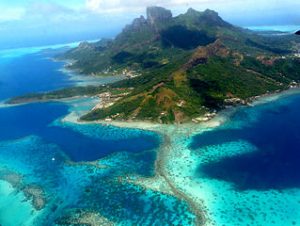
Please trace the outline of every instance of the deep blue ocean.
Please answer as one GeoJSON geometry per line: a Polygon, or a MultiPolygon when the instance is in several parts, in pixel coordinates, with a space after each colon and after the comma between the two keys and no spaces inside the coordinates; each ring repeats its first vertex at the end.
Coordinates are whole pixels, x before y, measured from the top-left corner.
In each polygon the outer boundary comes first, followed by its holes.
{"type": "MultiPolygon", "coordinates": [[[[83,125],[61,122],[61,118],[70,113],[71,107],[67,102],[53,102],[49,103],[38,103],[9,107],[2,104],[0,108],[0,226],[35,225],[62,225],[69,224],[86,215],[96,219],[103,217],[109,221],[127,225],[135,224],[140,221],[151,226],[160,222],[174,222],[178,225],[186,224],[194,219],[193,214],[189,213],[187,204],[171,196],[145,189],[122,181],[121,178],[128,178],[128,174],[136,177],[143,176],[153,176],[156,153],[162,141],[160,135],[148,131],[90,124],[83,125]],[[22,190],[29,187],[41,189],[46,206],[41,210],[37,212],[29,202],[24,202],[27,198],[22,196],[22,190]],[[7,184],[2,184],[1,177],[7,181],[18,181],[16,191],[12,192],[7,184]]],[[[29,93],[53,90],[76,85],[76,80],[72,79],[61,71],[64,63],[51,60],[52,57],[59,53],[60,49],[41,51],[29,48],[15,50],[8,50],[0,52],[0,101],[4,101],[11,97],[29,93]]]]}
{"type": "Polygon", "coordinates": [[[47,91],[60,88],[65,87],[71,86],[73,82],[69,80],[67,76],[62,76],[62,73],[58,70],[62,68],[63,64],[62,62],[55,62],[48,59],[54,56],[57,52],[57,54],[61,51],[53,51],[50,53],[37,53],[26,55],[26,52],[18,56],[19,50],[12,51],[7,53],[6,51],[0,52],[0,70],[1,74],[0,81],[0,100],[2,100],[11,97],[28,93],[32,93],[42,91],[47,91]]]}
{"type": "Polygon", "coordinates": [[[190,145],[191,149],[195,150],[207,147],[226,144],[227,143],[239,141],[245,141],[255,147],[256,151],[252,152],[237,154],[233,156],[223,158],[219,161],[202,165],[198,168],[200,175],[225,181],[233,184],[237,190],[243,191],[248,190],[258,190],[265,191],[274,189],[277,190],[300,188],[300,108],[300,92],[286,96],[274,101],[253,107],[245,107],[240,109],[230,117],[230,121],[219,128],[194,137],[190,145]]]}
{"type": "MultiPolygon", "coordinates": [[[[47,142],[55,144],[61,147],[66,154],[74,161],[91,161],[99,159],[107,155],[117,151],[122,151],[137,152],[154,149],[159,146],[159,139],[156,135],[145,132],[130,130],[126,131],[127,137],[123,139],[116,140],[107,133],[106,139],[88,137],[69,128],[57,126],[48,126],[55,120],[68,114],[68,105],[61,103],[39,103],[14,107],[4,108],[0,108],[0,119],[1,131],[6,131],[0,134],[0,142],[4,140],[18,139],[24,137],[32,135],[38,136],[47,142]]],[[[59,51],[46,51],[19,57],[6,59],[0,62],[0,69],[1,73],[0,82],[0,101],[7,98],[24,94],[52,90],[74,85],[75,81],[71,80],[59,70],[63,67],[63,63],[50,60],[50,58],[56,55],[59,51]]],[[[118,133],[123,133],[123,129],[119,129],[118,133]]],[[[103,128],[107,131],[107,126],[103,128]]]]}
{"type": "MultiPolygon", "coordinates": [[[[92,124],[77,124],[60,120],[73,110],[69,102],[51,102],[12,106],[0,105],[0,226],[73,225],[80,219],[100,221],[104,219],[119,225],[191,225],[195,218],[187,203],[172,196],[129,183],[125,180],[154,176],[156,154],[163,140],[159,134],[150,131],[92,124]],[[31,198],[22,195],[27,188],[40,190],[45,204],[43,209],[38,211],[33,208],[31,198]],[[15,184],[14,188],[3,181],[15,184]]],[[[275,192],[281,203],[289,203],[296,198],[293,193],[289,196],[279,196],[293,189],[300,190],[300,91],[273,101],[251,107],[240,107],[228,119],[226,123],[216,128],[192,137],[186,148],[191,150],[195,156],[201,157],[216,152],[215,156],[197,168],[194,179],[200,178],[209,185],[216,181],[232,185],[230,191],[226,190],[227,200],[222,196],[222,187],[218,188],[220,199],[216,198],[218,207],[224,216],[229,219],[240,213],[247,222],[257,222],[251,225],[281,225],[276,223],[262,224],[268,220],[263,218],[258,220],[249,212],[256,211],[256,207],[262,199],[265,205],[277,201],[264,194],[275,192]],[[235,154],[229,150],[234,142],[235,154]],[[249,202],[246,194],[252,194],[255,191],[249,202]]],[[[29,93],[52,90],[77,85],[76,81],[62,72],[63,63],[51,60],[61,49],[42,51],[30,49],[25,49],[0,52],[0,103],[11,97],[29,93]]],[[[278,202],[278,206],[272,206],[268,216],[277,217],[272,211],[279,209],[283,215],[281,222],[289,221],[289,225],[300,222],[299,217],[284,212],[287,208],[278,202]]],[[[296,201],[291,208],[298,210],[300,201],[296,201]]],[[[264,217],[264,207],[260,212],[264,217]]]]}

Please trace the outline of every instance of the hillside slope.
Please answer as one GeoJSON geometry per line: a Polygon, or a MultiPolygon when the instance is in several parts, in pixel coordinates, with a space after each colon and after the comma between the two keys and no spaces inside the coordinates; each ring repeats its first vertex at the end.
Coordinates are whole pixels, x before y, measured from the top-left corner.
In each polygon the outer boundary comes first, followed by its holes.
{"type": "Polygon", "coordinates": [[[127,79],[103,88],[78,88],[46,94],[28,96],[27,99],[47,99],[56,97],[60,98],[74,96],[77,92],[81,95],[93,95],[105,92],[104,96],[107,103],[102,105],[83,117],[82,120],[96,120],[100,119],[119,120],[148,120],[163,123],[198,121],[204,120],[214,113],[227,105],[246,104],[251,97],[288,88],[297,84],[300,80],[300,62],[296,55],[299,47],[299,40],[297,36],[287,35],[279,36],[262,36],[248,30],[233,26],[222,19],[216,12],[209,10],[202,12],[190,9],[184,14],[173,17],[171,11],[160,7],[148,7],[147,12],[147,18],[141,17],[133,20],[132,24],[126,26],[120,34],[113,40],[102,40],[96,43],[83,43],[77,48],[70,50],[59,58],[64,59],[72,59],[73,63],[68,67],[87,75],[128,75],[127,79]],[[118,92],[117,96],[111,93],[118,92]]]}

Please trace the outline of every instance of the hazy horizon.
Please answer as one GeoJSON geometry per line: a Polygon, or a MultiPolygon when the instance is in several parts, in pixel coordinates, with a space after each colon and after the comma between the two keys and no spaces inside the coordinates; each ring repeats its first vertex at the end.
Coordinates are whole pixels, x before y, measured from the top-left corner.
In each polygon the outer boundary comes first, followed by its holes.
{"type": "Polygon", "coordinates": [[[283,2],[275,0],[263,0],[258,4],[256,1],[250,0],[243,1],[239,0],[229,0],[231,1],[219,0],[214,1],[208,0],[190,0],[186,1],[178,0],[161,1],[157,0],[149,0],[143,1],[131,0],[127,1],[119,0],[68,0],[64,1],[54,0],[43,0],[39,1],[31,0],[16,0],[12,2],[6,2],[0,0],[0,9],[2,9],[2,14],[0,14],[0,49],[12,48],[69,42],[107,37],[114,37],[127,24],[131,22],[134,18],[145,14],[145,10],[147,6],[156,5],[171,9],[175,16],[184,12],[191,7],[197,10],[202,11],[208,8],[217,11],[223,19],[235,25],[244,27],[265,26],[300,25],[300,14],[296,11],[300,8],[300,3],[294,2],[290,0],[283,2]]]}

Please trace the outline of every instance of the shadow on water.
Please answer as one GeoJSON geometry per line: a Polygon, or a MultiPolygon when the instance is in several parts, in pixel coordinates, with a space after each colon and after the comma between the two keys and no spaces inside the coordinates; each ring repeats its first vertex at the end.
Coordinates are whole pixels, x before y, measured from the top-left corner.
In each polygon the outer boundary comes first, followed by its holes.
{"type": "Polygon", "coordinates": [[[226,157],[218,161],[199,166],[198,173],[207,177],[226,181],[234,184],[235,188],[239,190],[247,190],[252,189],[257,190],[280,189],[286,189],[300,187],[300,118],[299,120],[300,110],[299,105],[300,101],[300,97],[293,98],[291,102],[284,104],[275,103],[266,107],[258,107],[239,111],[233,116],[232,121],[236,120],[249,122],[248,125],[240,129],[222,128],[199,135],[195,136],[192,141],[189,148],[195,151],[211,145],[216,145],[239,140],[245,140],[256,146],[258,150],[254,152],[241,154],[231,157],[226,157]],[[252,113],[258,114],[258,119],[254,122],[250,122],[248,116],[252,113]]]}

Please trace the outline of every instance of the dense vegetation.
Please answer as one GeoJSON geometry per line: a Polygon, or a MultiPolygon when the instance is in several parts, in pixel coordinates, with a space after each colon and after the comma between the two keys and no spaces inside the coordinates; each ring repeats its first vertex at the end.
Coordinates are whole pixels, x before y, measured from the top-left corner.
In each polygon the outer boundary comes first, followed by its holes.
{"type": "Polygon", "coordinates": [[[217,39],[209,37],[206,33],[198,30],[190,30],[183,26],[177,25],[161,31],[162,46],[167,47],[172,47],[186,49],[194,49],[199,46],[204,46],[214,42],[217,39]]]}
{"type": "Polygon", "coordinates": [[[173,18],[169,11],[159,7],[150,7],[147,13],[147,18],[142,17],[135,19],[131,25],[126,26],[122,32],[113,40],[102,40],[96,43],[82,43],[79,47],[69,51],[59,58],[74,60],[69,67],[85,74],[116,75],[123,73],[129,73],[134,77],[107,86],[91,87],[77,87],[41,94],[29,95],[13,99],[9,103],[14,103],[62,98],[84,95],[93,95],[122,88],[132,88],[129,94],[120,99],[110,107],[95,110],[82,117],[83,120],[93,120],[109,118],[116,120],[149,120],[164,123],[185,122],[211,111],[222,109],[225,105],[239,103],[246,103],[251,97],[288,88],[292,84],[300,82],[300,61],[294,55],[299,47],[299,41],[296,36],[288,35],[281,36],[259,35],[251,31],[236,27],[224,21],[216,12],[209,10],[201,12],[191,9],[186,13],[173,18]]]}

